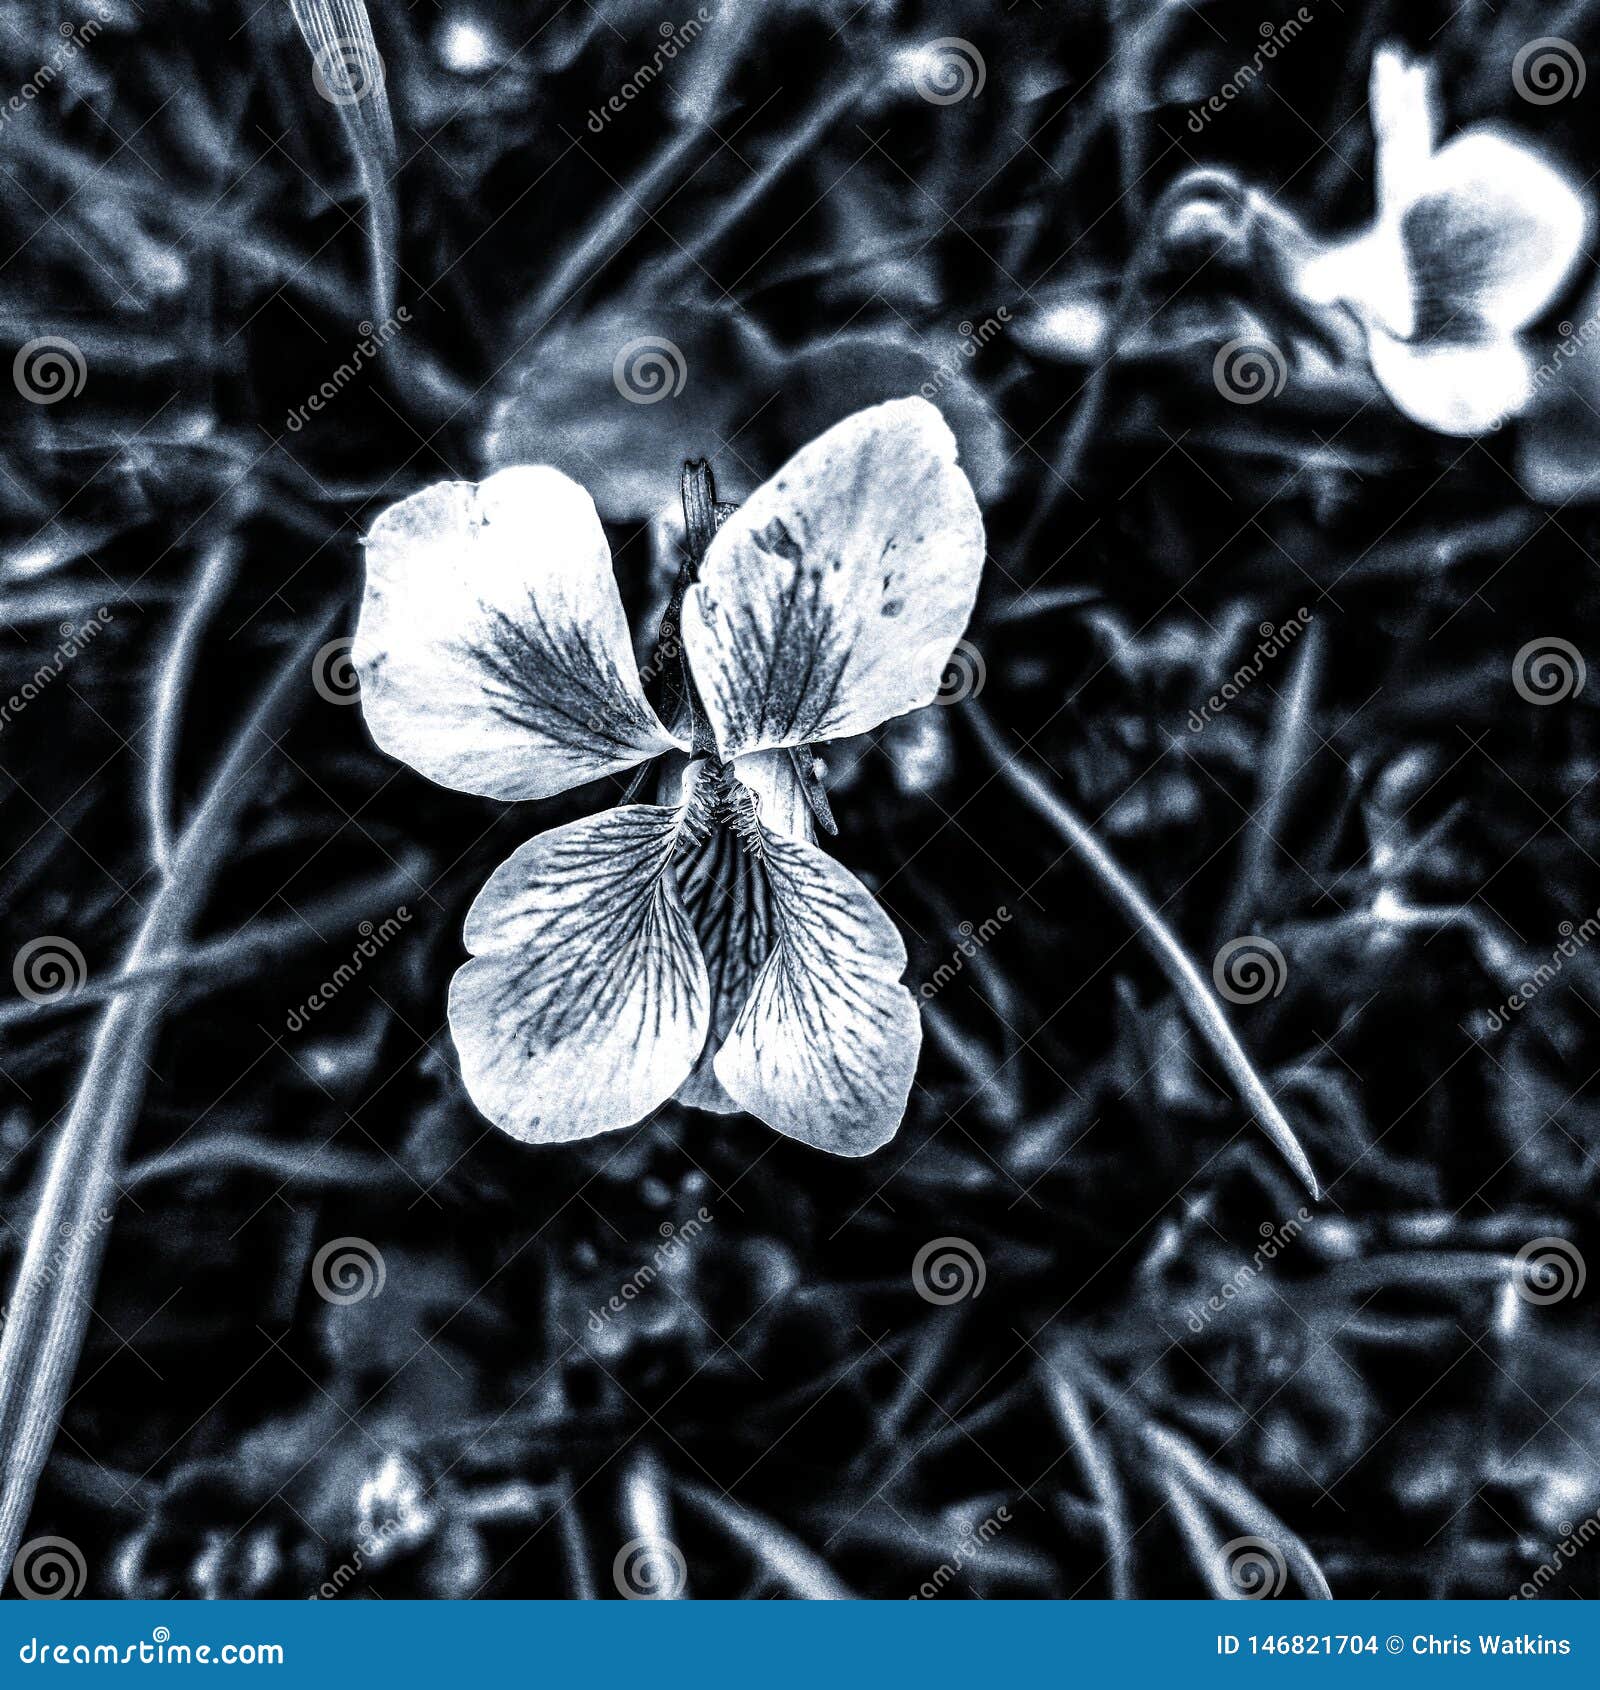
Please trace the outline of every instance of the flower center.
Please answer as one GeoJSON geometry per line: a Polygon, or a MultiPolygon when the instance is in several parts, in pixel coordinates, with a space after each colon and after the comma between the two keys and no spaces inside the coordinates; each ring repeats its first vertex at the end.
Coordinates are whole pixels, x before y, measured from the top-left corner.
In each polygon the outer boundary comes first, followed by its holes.
{"type": "Polygon", "coordinates": [[[759,803],[756,795],[738,777],[730,765],[709,759],[695,773],[678,849],[695,849],[704,844],[716,829],[727,829],[758,861],[766,854],[759,821],[759,803]]]}

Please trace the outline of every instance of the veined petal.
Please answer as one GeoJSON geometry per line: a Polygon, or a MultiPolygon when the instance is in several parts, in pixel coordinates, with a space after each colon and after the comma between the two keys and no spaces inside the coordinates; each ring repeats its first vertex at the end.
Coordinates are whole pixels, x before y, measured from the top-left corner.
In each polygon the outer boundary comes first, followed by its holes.
{"type": "Polygon", "coordinates": [[[366,591],[353,651],[367,724],[379,746],[444,786],[502,799],[538,799],[628,767],[677,744],[650,709],[640,681],[603,531],[589,495],[575,482],[548,466],[504,470],[481,483],[438,483],[392,506],[379,517],[367,539],[366,591]]]}
{"type": "Polygon", "coordinates": [[[1589,206],[1563,174],[1529,147],[1487,128],[1476,128],[1451,141],[1430,159],[1417,191],[1401,211],[1399,226],[1415,299],[1415,336],[1422,341],[1472,338],[1456,325],[1481,321],[1500,333],[1515,333],[1544,311],[1571,273],[1588,236],[1589,206]]]}
{"type": "Polygon", "coordinates": [[[732,782],[696,767],[689,780],[721,778],[729,810],[749,806],[711,825],[688,830],[675,861],[680,889],[706,964],[711,994],[710,1031],[698,1063],[679,1095],[684,1103],[716,1112],[736,1112],[740,1106],[731,1099],[714,1073],[713,1060],[753,991],[759,971],[773,948],[776,922],[763,851],[751,847],[757,820],[775,831],[808,843],[815,839],[813,820],[788,751],[752,753],[735,761],[732,782]]]}
{"type": "Polygon", "coordinates": [[[1414,421],[1437,432],[1464,437],[1483,432],[1523,410],[1533,395],[1530,358],[1512,336],[1497,337],[1474,344],[1445,343],[1435,346],[1398,341],[1376,330],[1369,335],[1369,351],[1374,375],[1398,409],[1414,421]]]}
{"type": "Polygon", "coordinates": [[[676,867],[682,897],[704,959],[710,992],[709,1032],[695,1067],[678,1094],[685,1104],[719,1113],[737,1112],[741,1107],[723,1088],[712,1062],[753,991],[761,969],[773,947],[775,923],[773,901],[764,865],[732,826],[719,822],[682,846],[676,867]]]}
{"type": "Polygon", "coordinates": [[[808,444],[721,526],[707,551],[699,580],[685,595],[682,625],[690,665],[722,756],[848,737],[933,700],[950,653],[971,616],[984,554],[983,527],[975,496],[957,462],[955,438],[933,405],[914,397],[880,405],[847,418],[808,444]]]}
{"type": "Polygon", "coordinates": [[[673,1095],[689,1074],[704,1044],[710,1015],[707,973],[670,864],[686,816],[682,806],[627,805],[549,831],[523,844],[491,877],[468,912],[464,939],[473,956],[453,977],[448,1014],[466,1088],[480,1111],[511,1136],[534,1144],[575,1140],[635,1123],[673,1095]]]}
{"type": "Polygon", "coordinates": [[[893,1137],[903,1116],[920,1048],[920,1022],[911,993],[898,981],[906,963],[906,950],[893,924],[854,875],[812,846],[763,827],[760,832],[762,866],[771,897],[772,944],[747,1000],[713,1060],[714,1073],[731,1099],[774,1129],[813,1147],[848,1156],[868,1155],[893,1137]]]}

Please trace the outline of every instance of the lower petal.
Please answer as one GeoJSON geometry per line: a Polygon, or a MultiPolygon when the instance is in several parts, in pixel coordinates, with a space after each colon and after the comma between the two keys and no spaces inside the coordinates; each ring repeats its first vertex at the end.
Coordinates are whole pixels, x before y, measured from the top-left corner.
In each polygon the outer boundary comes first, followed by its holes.
{"type": "Polygon", "coordinates": [[[774,911],[765,867],[732,827],[716,824],[695,845],[683,847],[677,866],[680,890],[705,960],[710,990],[710,1029],[700,1059],[678,1095],[684,1104],[718,1113],[736,1113],[741,1106],[729,1096],[714,1070],[713,1059],[749,998],[774,942],[774,911]]]}
{"type": "Polygon", "coordinates": [[[850,1156],[868,1155],[893,1137],[903,1117],[920,1047],[920,1024],[913,997],[898,981],[907,961],[904,945],[889,918],[850,871],[809,844],[763,827],[760,831],[761,863],[770,892],[773,942],[749,996],[713,1061],[715,1075],[734,1102],[779,1132],[819,1149],[850,1156]]]}
{"type": "Polygon", "coordinates": [[[1446,435],[1469,436],[1491,430],[1521,411],[1533,396],[1530,360],[1518,342],[1508,337],[1466,344],[1412,345],[1374,331],[1368,340],[1373,373],[1396,407],[1414,422],[1446,435]]]}
{"type": "Polygon", "coordinates": [[[520,847],[491,877],[469,911],[464,938],[472,955],[450,985],[449,1019],[465,1085],[479,1111],[510,1135],[532,1144],[571,1141],[636,1123],[673,1095],[689,1074],[705,1042],[710,1015],[707,973],[670,864],[685,812],[675,806],[627,805],[544,833],[520,847]]]}

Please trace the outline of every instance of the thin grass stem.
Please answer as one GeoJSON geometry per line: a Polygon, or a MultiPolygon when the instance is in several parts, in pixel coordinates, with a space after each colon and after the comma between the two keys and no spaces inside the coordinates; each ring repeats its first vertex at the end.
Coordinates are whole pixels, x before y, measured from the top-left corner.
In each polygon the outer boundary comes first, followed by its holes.
{"type": "MultiPolygon", "coordinates": [[[[155,981],[115,998],[106,1010],[65,1122],[48,1159],[12,1291],[0,1351],[0,1564],[11,1565],[76,1371],[117,1195],[126,1144],[141,1105],[163,1007],[162,984],[155,981]]],[[[173,853],[171,865],[126,956],[126,967],[137,970],[178,946],[230,844],[230,814],[273,744],[269,733],[302,694],[310,656],[324,629],[320,627],[296,645],[233,742],[173,853]]]]}
{"type": "Polygon", "coordinates": [[[1241,193],[1240,184],[1229,172],[1210,168],[1195,168],[1175,178],[1159,196],[1145,226],[1145,233],[1126,269],[1115,307],[1098,351],[1103,354],[1078,391],[1074,414],[1030,517],[1016,543],[1017,557],[1026,558],[1057,509],[1062,488],[1077,492],[1074,483],[1101,424],[1112,372],[1120,358],[1122,343],[1137,308],[1145,282],[1163,246],[1173,210],[1186,199],[1208,193],[1235,199],[1241,193]]]}
{"type": "Polygon", "coordinates": [[[655,1600],[677,1600],[689,1597],[687,1567],[675,1538],[667,1482],[662,1464],[652,1449],[636,1445],[625,1466],[622,1488],[623,1511],[632,1539],[628,1554],[616,1564],[616,1577],[625,1594],[655,1600]]]}
{"type": "Polygon", "coordinates": [[[1245,832],[1238,875],[1217,930],[1222,940],[1243,933],[1273,875],[1269,853],[1276,845],[1278,833],[1287,812],[1294,778],[1303,765],[1311,715],[1322,668],[1323,630],[1321,621],[1313,621],[1296,656],[1290,687],[1275,724],[1263,781],[1264,794],[1258,812],[1245,832]]]}
{"type": "Polygon", "coordinates": [[[214,609],[226,595],[236,571],[242,545],[232,531],[209,549],[203,560],[156,683],[153,715],[154,727],[147,773],[146,797],[152,856],[160,873],[170,873],[173,847],[173,821],[176,813],[177,749],[181,734],[182,710],[199,645],[214,609]]]}
{"type": "MultiPolygon", "coordinates": [[[[649,274],[648,285],[652,294],[677,286],[692,267],[702,269],[718,244],[733,232],[760,200],[779,182],[796,160],[808,153],[844,111],[858,98],[867,78],[860,73],[841,82],[785,140],[782,146],[721,206],[717,215],[695,234],[693,248],[676,245],[649,274]]],[[[731,285],[736,288],[760,260],[761,254],[731,285]]]]}
{"type": "Polygon", "coordinates": [[[999,775],[1075,850],[1119,908],[1130,918],[1187,1010],[1195,1026],[1227,1072],[1264,1131],[1306,1185],[1313,1199],[1320,1199],[1320,1187],[1308,1157],[1231,1028],[1219,1002],[1175,935],[1129,875],[1122,869],[1092,830],[1002,736],[980,706],[970,702],[966,714],[999,775]]]}
{"type": "Polygon", "coordinates": [[[1114,1601],[1132,1598],[1131,1541],[1123,1489],[1102,1437],[1068,1368],[1046,1365],[1045,1372],[1050,1401],[1063,1430],[1077,1452],[1079,1465],[1096,1503],[1106,1543],[1110,1593],[1114,1601]]]}
{"type": "Polygon", "coordinates": [[[266,960],[282,961],[298,950],[326,943],[323,931],[371,910],[389,907],[395,899],[424,885],[424,863],[420,853],[409,853],[394,873],[362,883],[336,896],[309,903],[292,916],[223,935],[217,939],[150,958],[144,965],[102,978],[90,979],[62,996],[0,1004],[0,1028],[101,1004],[146,984],[182,982],[182,996],[247,979],[266,960]]]}
{"type": "Polygon", "coordinates": [[[725,1531],[757,1560],[763,1570],[792,1597],[807,1600],[854,1600],[855,1595],[820,1556],[769,1517],[707,1487],[679,1478],[673,1487],[679,1496],[725,1531]]]}
{"type": "Polygon", "coordinates": [[[666,185],[672,181],[701,138],[697,129],[683,128],[648,161],[631,181],[620,185],[604,211],[574,243],[526,313],[529,321],[542,329],[596,277],[637,232],[666,185]]]}

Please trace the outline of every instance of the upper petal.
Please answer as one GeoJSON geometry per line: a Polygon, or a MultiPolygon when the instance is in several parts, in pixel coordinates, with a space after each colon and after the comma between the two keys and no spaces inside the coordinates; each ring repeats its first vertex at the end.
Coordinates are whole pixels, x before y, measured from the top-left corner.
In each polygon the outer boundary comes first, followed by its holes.
{"type": "Polygon", "coordinates": [[[1487,128],[1476,128],[1455,138],[1431,158],[1415,194],[1401,211],[1399,226],[1415,299],[1415,336],[1422,341],[1464,337],[1455,326],[1478,319],[1503,333],[1514,333],[1540,315],[1570,275],[1587,239],[1589,204],[1561,172],[1524,144],[1487,128]]]}
{"type": "Polygon", "coordinates": [[[1433,151],[1438,115],[1430,65],[1409,59],[1403,50],[1388,45],[1374,52],[1370,81],[1370,103],[1376,142],[1377,199],[1380,212],[1400,205],[1417,192],[1433,151]]]}
{"type": "Polygon", "coordinates": [[[448,1014],[465,1086],[480,1111],[510,1135],[530,1143],[563,1142],[630,1125],[671,1097],[689,1074],[705,1042],[709,1016],[707,973],[669,863],[686,813],[681,806],[628,805],[548,831],[523,844],[491,877],[468,912],[464,939],[473,956],[452,979],[448,1014]]]}
{"type": "Polygon", "coordinates": [[[1299,266],[1295,285],[1310,304],[1349,303],[1365,321],[1378,323],[1390,334],[1404,338],[1414,333],[1415,305],[1400,223],[1406,206],[1424,189],[1432,159],[1438,113],[1430,66],[1410,59],[1403,49],[1386,45],[1374,52],[1369,83],[1369,102],[1375,137],[1376,219],[1367,229],[1348,239],[1311,250],[1299,266]]]}
{"type": "Polygon", "coordinates": [[[808,1145],[850,1157],[870,1154],[894,1136],[904,1113],[920,1047],[920,1023],[913,997],[898,981],[907,961],[904,945],[890,920],[855,876],[813,846],[763,827],[760,831],[762,863],[770,897],[771,945],[748,997],[713,1062],[714,1073],[734,1102],[773,1128],[808,1145]]]}
{"type": "Polygon", "coordinates": [[[367,724],[379,746],[444,786],[502,799],[537,799],[633,765],[676,744],[645,700],[602,528],[589,495],[575,482],[548,466],[505,469],[480,484],[448,482],[425,489],[382,512],[366,542],[366,590],[353,651],[367,724]]]}
{"type": "Polygon", "coordinates": [[[972,488],[956,461],[956,440],[934,406],[913,397],[880,405],[847,418],[807,445],[723,524],[708,548],[699,581],[685,596],[682,621],[685,649],[720,751],[725,760],[744,752],[847,737],[930,702],[973,607],[984,554],[983,524],[972,488]]]}

